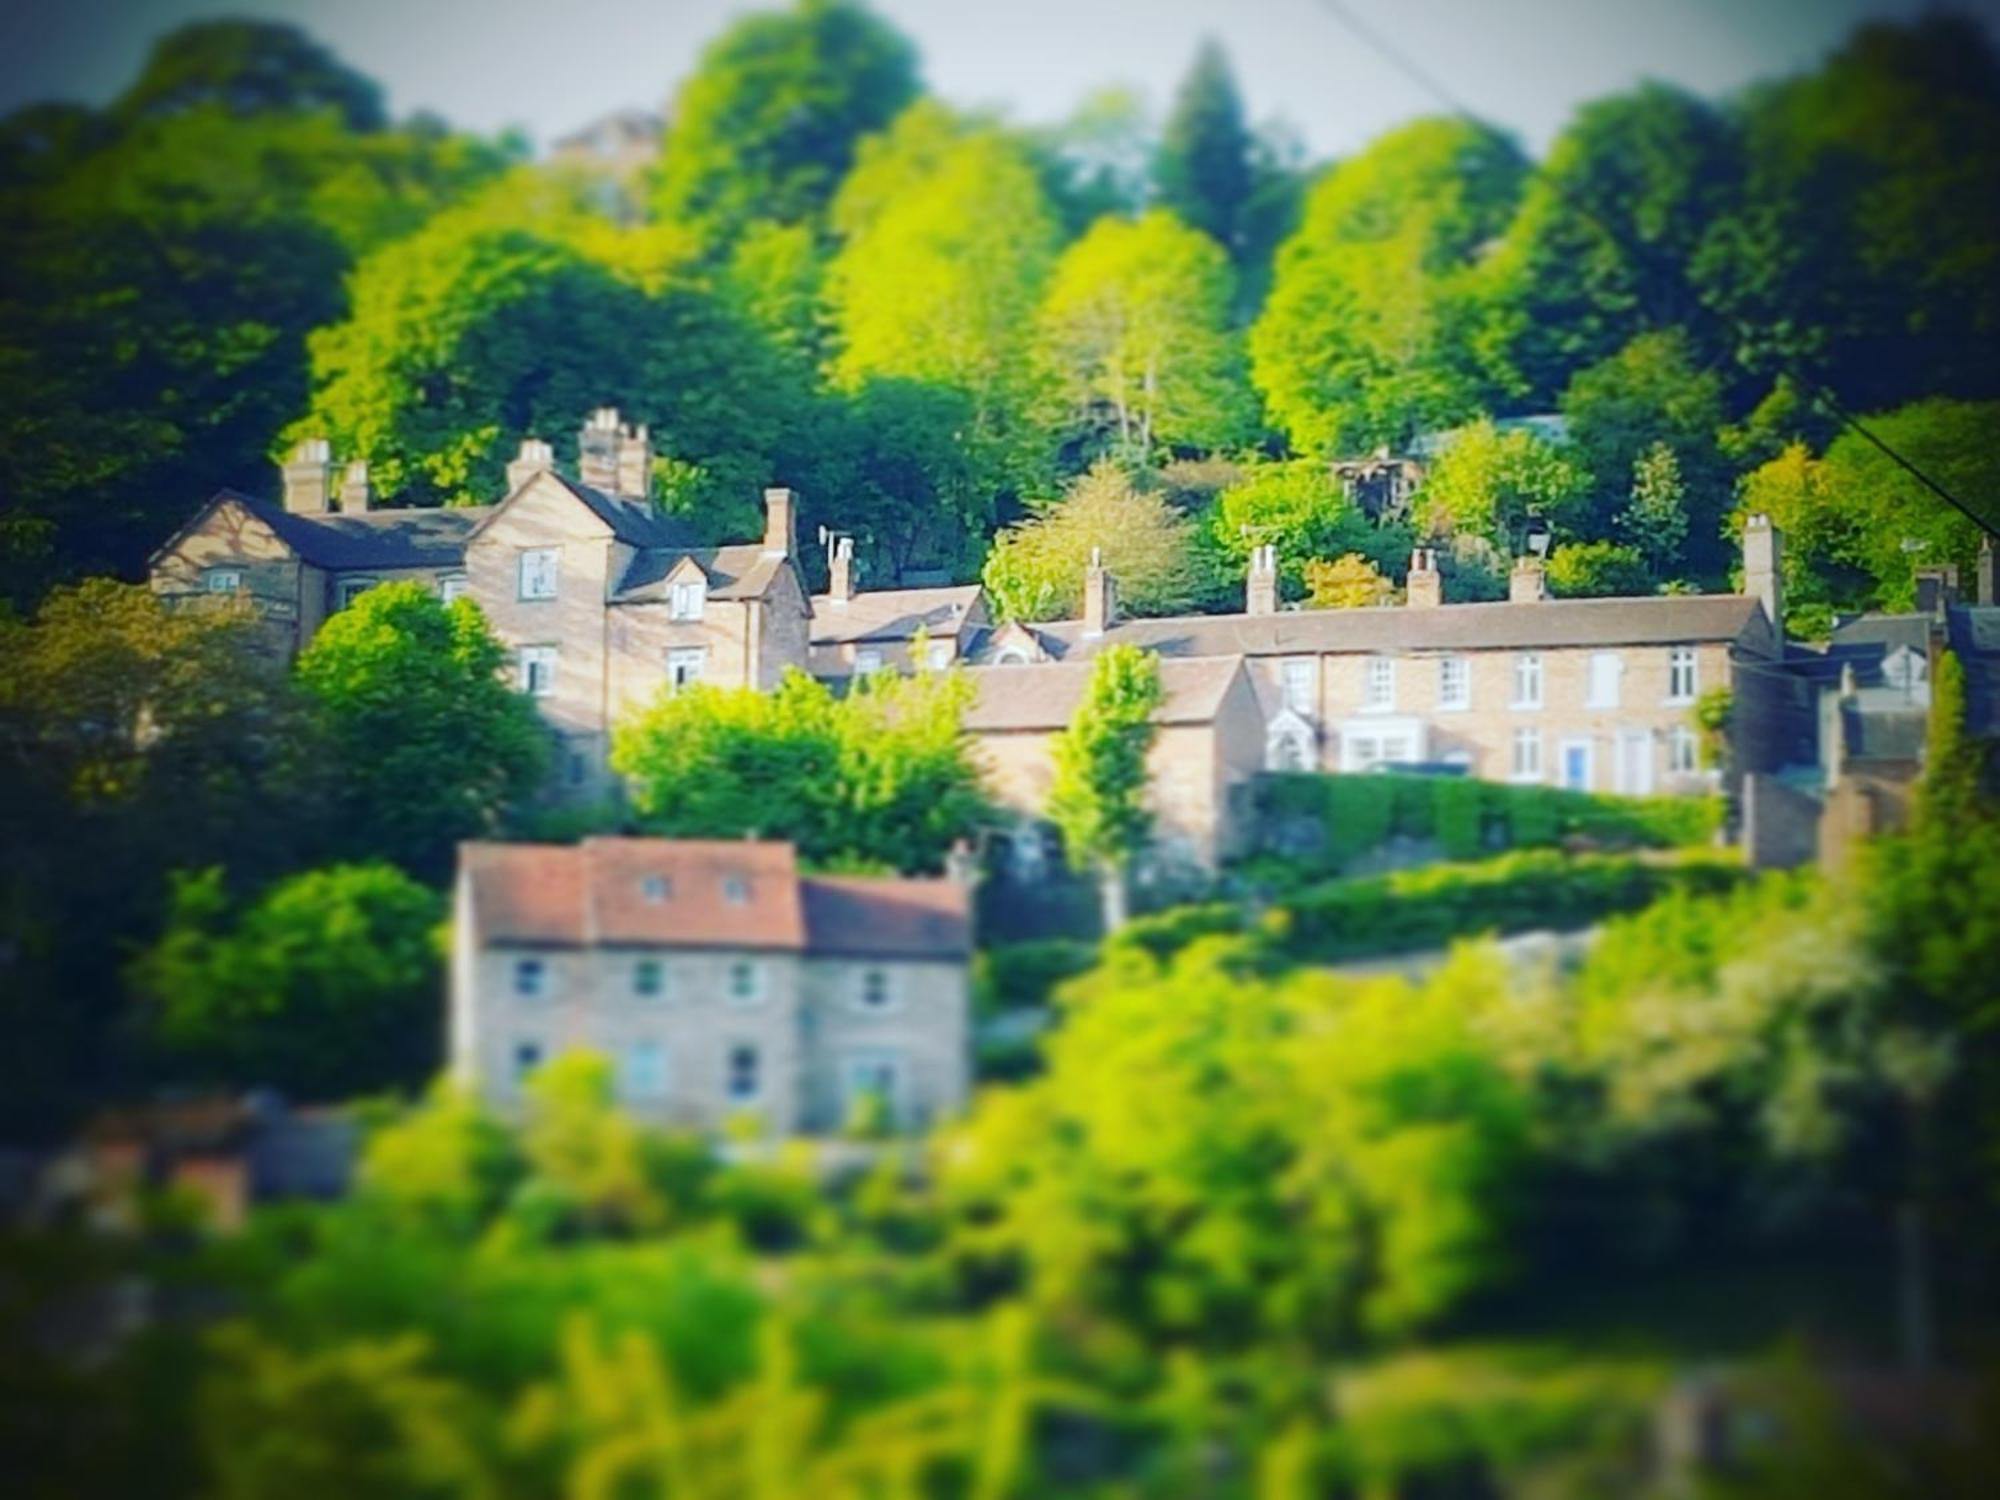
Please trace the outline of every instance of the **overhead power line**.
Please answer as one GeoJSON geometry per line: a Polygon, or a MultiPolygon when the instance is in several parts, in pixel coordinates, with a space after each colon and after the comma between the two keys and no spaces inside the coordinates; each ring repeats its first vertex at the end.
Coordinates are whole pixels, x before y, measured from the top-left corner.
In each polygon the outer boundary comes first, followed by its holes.
{"type": "MultiPolygon", "coordinates": [[[[1339,25],[1457,119],[1475,129],[1531,167],[1535,165],[1511,136],[1475,113],[1432,74],[1339,0],[1319,0],[1320,5],[1339,25]]],[[[1777,360],[1778,371],[1791,379],[1843,426],[1852,431],[1932,493],[1989,535],[2000,536],[2000,528],[1978,513],[1848,410],[1829,386],[1777,360]]],[[[1731,342],[1737,364],[1756,374],[1745,352],[1754,330],[1733,317],[1735,338],[1731,342]]],[[[1590,207],[1565,194],[1565,205],[1611,240],[1618,237],[1590,207]]],[[[1724,315],[1697,298],[1695,304],[1707,316],[1721,321],[1724,315]]]]}

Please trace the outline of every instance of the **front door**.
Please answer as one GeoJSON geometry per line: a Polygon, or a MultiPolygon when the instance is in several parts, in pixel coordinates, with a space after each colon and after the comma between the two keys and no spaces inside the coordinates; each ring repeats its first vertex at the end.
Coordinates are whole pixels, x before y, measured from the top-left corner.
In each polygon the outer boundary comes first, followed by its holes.
{"type": "Polygon", "coordinates": [[[1652,736],[1644,731],[1625,731],[1619,736],[1617,790],[1627,795],[1650,795],[1654,789],[1652,736]]]}
{"type": "Polygon", "coordinates": [[[1561,753],[1561,785],[1568,789],[1578,791],[1587,791],[1591,789],[1591,743],[1587,740],[1568,740],[1563,742],[1561,753]]]}

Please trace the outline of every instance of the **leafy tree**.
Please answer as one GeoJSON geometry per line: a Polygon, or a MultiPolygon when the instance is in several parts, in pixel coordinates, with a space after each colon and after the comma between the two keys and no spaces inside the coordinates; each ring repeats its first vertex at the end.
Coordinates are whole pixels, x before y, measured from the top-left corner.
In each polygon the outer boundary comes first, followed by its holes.
{"type": "Polygon", "coordinates": [[[432,1072],[439,1058],[442,898],[389,865],[337,865],[285,878],[240,912],[232,912],[219,867],[176,880],[170,921],[160,940],[139,962],[136,978],[157,1006],[157,1031],[167,1048],[206,1081],[272,1086],[306,1098],[325,1099],[414,1083],[432,1072]]]}
{"type": "Polygon", "coordinates": [[[1270,296],[1251,333],[1252,373],[1271,415],[1300,450],[1317,453],[1406,443],[1420,431],[1465,419],[1477,404],[1482,379],[1472,346],[1478,251],[1504,227],[1518,192],[1522,171],[1516,150],[1477,126],[1429,119],[1391,132],[1326,175],[1308,194],[1302,225],[1280,250],[1270,296]]]}
{"type": "Polygon", "coordinates": [[[836,384],[849,391],[880,378],[925,381],[966,396],[972,420],[962,440],[972,450],[988,492],[1014,491],[1039,465],[1040,438],[1025,426],[1032,395],[1029,356],[1033,318],[1055,251],[1056,227],[1041,182],[1022,148],[995,127],[957,121],[936,105],[921,103],[906,112],[886,134],[866,142],[833,208],[833,226],[843,241],[828,270],[827,297],[839,350],[831,369],[836,384]]]}
{"type": "Polygon", "coordinates": [[[1142,100],[1128,88],[1112,87],[1093,91],[1062,123],[1038,135],[1037,144],[1049,162],[1044,174],[1069,234],[1081,233],[1088,225],[1107,215],[1136,216],[1146,205],[1156,134],[1142,100]]]}
{"type": "Polygon", "coordinates": [[[243,19],[191,22],[156,41],[139,76],[119,96],[111,110],[124,122],[155,120],[214,106],[236,117],[331,110],[352,131],[380,130],[387,123],[379,85],[353,70],[297,26],[243,19]]]}
{"type": "Polygon", "coordinates": [[[906,37],[861,5],[845,0],[800,0],[785,11],[752,14],[735,22],[707,47],[673,104],[654,199],[655,212],[665,221],[696,226],[707,244],[728,243],[754,218],[815,228],[852,162],[859,139],[887,127],[918,95],[917,55],[906,37]]]}
{"type": "Polygon", "coordinates": [[[880,676],[838,700],[818,681],[793,672],[772,693],[704,688],[665,697],[614,731],[612,763],[628,780],[639,823],[652,833],[683,837],[757,836],[790,840],[806,860],[934,872],[955,843],[971,834],[985,811],[980,786],[960,728],[971,687],[958,673],[925,672],[909,678],[880,676]]]}
{"type": "Polygon", "coordinates": [[[1244,210],[1253,190],[1252,140],[1232,71],[1220,45],[1210,37],[1199,46],[1193,64],[1180,85],[1162,134],[1154,164],[1154,177],[1159,201],[1185,221],[1234,253],[1241,246],[1244,210]]]}
{"type": "Polygon", "coordinates": [[[1227,257],[1216,243],[1157,209],[1135,221],[1103,218],[1059,258],[1037,316],[1035,354],[1053,424],[1087,449],[1108,447],[1123,459],[1148,462],[1155,447],[1204,450],[1225,447],[1245,436],[1249,402],[1235,339],[1228,329],[1233,284],[1227,257]]]}
{"type": "Polygon", "coordinates": [[[1163,694],[1156,659],[1135,647],[1113,646],[1094,657],[1089,685],[1069,725],[1055,741],[1051,753],[1053,771],[1047,814],[1062,834],[1066,856],[1075,870],[1096,870],[1102,884],[1105,930],[1111,933],[1123,925],[1127,914],[1126,872],[1146,842],[1152,819],[1145,800],[1149,782],[1148,757],[1157,731],[1152,721],[1163,694]]]}
{"type": "Polygon", "coordinates": [[[1686,489],[1674,449],[1664,443],[1655,443],[1634,462],[1630,502],[1618,518],[1619,528],[1658,576],[1666,572],[1680,555],[1690,527],[1685,503],[1686,489]]]}
{"type": "Polygon", "coordinates": [[[1223,489],[1203,519],[1203,543],[1214,559],[1218,592],[1231,592],[1240,599],[1241,582],[1254,548],[1267,544],[1277,548],[1282,592],[1294,598],[1306,589],[1306,571],[1312,561],[1353,552],[1385,563],[1407,549],[1408,535],[1400,526],[1372,527],[1320,462],[1299,460],[1255,465],[1242,472],[1241,480],[1223,489]]]}
{"type": "Polygon", "coordinates": [[[1597,597],[1651,593],[1653,575],[1643,554],[1634,546],[1601,540],[1585,542],[1565,542],[1555,547],[1548,558],[1547,572],[1549,587],[1557,597],[1597,597]]]}
{"type": "Polygon", "coordinates": [[[982,557],[995,503],[988,476],[961,439],[972,419],[970,398],[961,392],[924,381],[882,378],[866,382],[830,414],[819,458],[837,502],[826,513],[827,522],[854,535],[865,578],[888,583],[910,568],[943,568],[960,577],[982,557]]]}
{"type": "Polygon", "coordinates": [[[1431,463],[1413,500],[1417,530],[1431,536],[1473,535],[1510,549],[1530,514],[1538,514],[1553,522],[1566,522],[1586,487],[1586,477],[1565,452],[1527,428],[1503,429],[1485,417],[1451,433],[1431,463]]]}
{"type": "Polygon", "coordinates": [[[981,576],[996,615],[1003,619],[1044,620],[1072,617],[1080,610],[1085,571],[1095,552],[1117,579],[1120,603],[1138,614],[1171,614],[1187,607],[1200,596],[1202,582],[1191,523],[1156,493],[1139,490],[1125,471],[1103,461],[1072,483],[1066,496],[997,535],[981,576]]]}
{"type": "Polygon", "coordinates": [[[1313,609],[1331,609],[1369,607],[1385,603],[1394,588],[1372,561],[1355,552],[1348,552],[1330,561],[1315,559],[1305,564],[1306,606],[1313,609]]]}
{"type": "Polygon", "coordinates": [[[493,833],[505,813],[534,790],[545,768],[549,740],[533,708],[501,679],[504,650],[470,599],[444,605],[419,581],[372,588],[327,621],[297,660],[296,677],[315,712],[334,774],[338,842],[360,854],[389,859],[420,875],[438,875],[448,868],[455,842],[493,833]]]}

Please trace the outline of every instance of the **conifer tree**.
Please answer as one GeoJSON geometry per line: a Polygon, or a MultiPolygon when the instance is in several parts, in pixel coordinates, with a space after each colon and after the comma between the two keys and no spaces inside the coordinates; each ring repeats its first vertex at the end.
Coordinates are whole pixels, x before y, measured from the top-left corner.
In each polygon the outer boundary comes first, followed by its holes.
{"type": "Polygon", "coordinates": [[[1160,200],[1183,219],[1233,250],[1239,246],[1240,215],[1252,189],[1251,136],[1246,126],[1241,98],[1224,52],[1212,38],[1204,41],[1179,89],[1163,134],[1155,165],[1155,181],[1160,200]]]}

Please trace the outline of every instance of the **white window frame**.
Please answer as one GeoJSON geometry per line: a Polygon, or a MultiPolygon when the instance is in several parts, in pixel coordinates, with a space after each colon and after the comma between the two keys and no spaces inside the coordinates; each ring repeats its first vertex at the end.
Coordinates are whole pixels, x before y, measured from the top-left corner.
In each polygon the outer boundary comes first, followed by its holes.
{"type": "Polygon", "coordinates": [[[1378,654],[1369,657],[1364,664],[1362,711],[1370,713],[1392,713],[1395,709],[1396,687],[1396,663],[1393,657],[1378,654]]]}
{"type": "Polygon", "coordinates": [[[1692,646],[1675,646],[1668,649],[1668,686],[1664,702],[1670,705],[1684,705],[1693,703],[1699,694],[1699,658],[1697,650],[1692,646]]]}
{"type": "Polygon", "coordinates": [[[522,548],[517,557],[517,598],[524,602],[552,601],[558,598],[561,548],[552,547],[522,548]]]}
{"type": "Polygon", "coordinates": [[[546,998],[548,994],[549,965],[546,959],[529,956],[514,958],[510,978],[511,991],[516,998],[535,1000],[546,998]]]}
{"type": "Polygon", "coordinates": [[[1670,775],[1696,775],[1701,771],[1699,738],[1692,729],[1684,725],[1678,725],[1669,729],[1667,737],[1667,770],[1670,775]]]}
{"type": "Polygon", "coordinates": [[[884,661],[882,653],[877,647],[857,648],[854,658],[853,671],[856,676],[869,676],[884,670],[884,661]]]}
{"type": "Polygon", "coordinates": [[[243,587],[243,573],[240,568],[230,567],[209,568],[204,574],[205,592],[218,594],[240,592],[243,587]]]}
{"type": "Polygon", "coordinates": [[[753,1105],[762,1099],[764,1091],[764,1071],[762,1049],[757,1043],[749,1041],[732,1041],[725,1046],[723,1057],[723,1096],[729,1105],[739,1107],[753,1105]],[[739,1058],[747,1057],[750,1088],[740,1091],[737,1087],[739,1058]]]}
{"type": "Polygon", "coordinates": [[[1440,711],[1453,712],[1469,710],[1471,703],[1471,678],[1470,659],[1462,655],[1450,655],[1439,658],[1438,705],[1440,711]]]}
{"type": "Polygon", "coordinates": [[[626,1043],[620,1054],[620,1094],[627,1100],[637,1102],[660,1102],[671,1095],[671,1064],[669,1051],[665,1044],[653,1038],[637,1038],[626,1043]],[[643,1054],[651,1059],[650,1064],[642,1069],[638,1060],[643,1054]]]}
{"type": "Polygon", "coordinates": [[[379,580],[372,577],[357,577],[340,578],[336,585],[337,609],[344,610],[349,608],[361,595],[377,586],[379,580]]]}
{"type": "Polygon", "coordinates": [[[949,641],[931,641],[926,644],[925,666],[931,671],[948,669],[955,658],[954,644],[949,641]]]}
{"type": "Polygon", "coordinates": [[[1522,652],[1516,654],[1513,664],[1514,682],[1514,699],[1510,706],[1516,710],[1538,710],[1543,707],[1545,698],[1545,662],[1539,652],[1522,652]]]}
{"type": "Polygon", "coordinates": [[[631,973],[631,992],[636,999],[657,1001],[666,998],[668,983],[667,965],[664,959],[654,956],[642,956],[633,961],[631,973]]]}
{"type": "Polygon", "coordinates": [[[764,965],[756,960],[739,958],[728,961],[725,973],[725,988],[730,1005],[745,1007],[754,1006],[764,1001],[766,986],[764,965]]]}
{"type": "Polygon", "coordinates": [[[441,575],[439,582],[439,596],[442,603],[449,605],[465,595],[469,588],[469,578],[464,572],[441,575]]]}
{"type": "Polygon", "coordinates": [[[1512,734],[1510,756],[1510,780],[1523,783],[1541,783],[1545,776],[1543,734],[1540,728],[1515,728],[1512,734]],[[1532,755],[1524,756],[1523,749],[1531,749],[1532,755]]]}
{"type": "Polygon", "coordinates": [[[1309,772],[1315,769],[1317,747],[1309,728],[1295,715],[1289,713],[1273,720],[1267,731],[1266,750],[1266,769],[1278,772],[1309,772]]]}
{"type": "Polygon", "coordinates": [[[853,1008],[861,1014],[874,1015],[892,1014],[901,1008],[901,998],[896,974],[886,965],[868,965],[857,972],[853,1008]]]}
{"type": "Polygon", "coordinates": [[[706,601],[706,585],[704,579],[692,578],[673,582],[669,589],[670,619],[679,622],[695,622],[703,619],[706,601]]]}
{"type": "Polygon", "coordinates": [[[1281,693],[1284,706],[1299,714],[1310,715],[1316,711],[1318,694],[1318,658],[1311,656],[1297,656],[1284,659],[1280,665],[1281,693]]]}
{"type": "Polygon", "coordinates": [[[1622,654],[1615,651],[1593,651],[1588,658],[1587,669],[1586,706],[1594,709],[1615,709],[1620,706],[1624,665],[1622,654]]]}
{"type": "Polygon", "coordinates": [[[670,648],[667,657],[667,676],[670,692],[677,694],[699,684],[705,676],[707,648],[699,646],[670,648]]]}
{"type": "Polygon", "coordinates": [[[554,694],[560,656],[558,646],[549,643],[520,646],[518,653],[518,679],[520,691],[530,697],[541,698],[554,694]]]}

